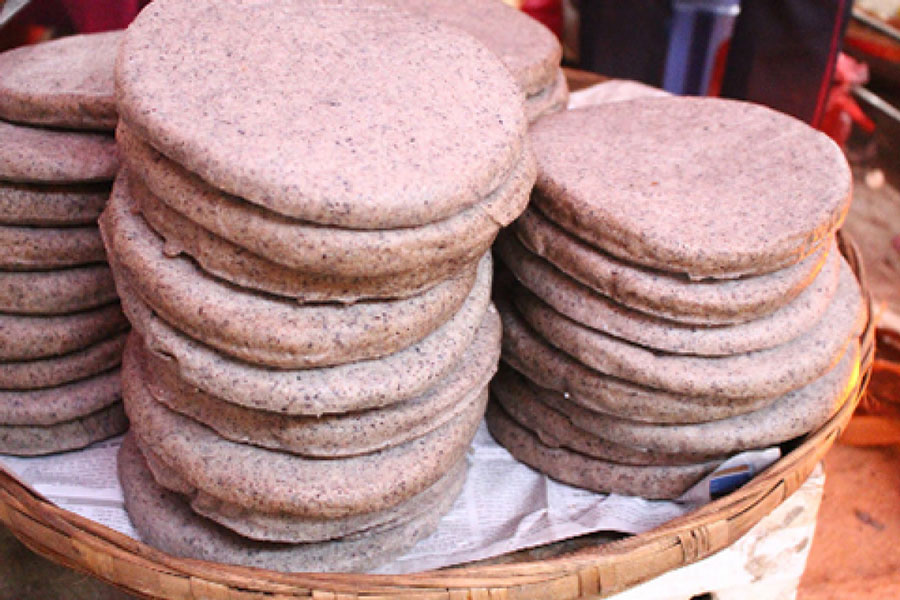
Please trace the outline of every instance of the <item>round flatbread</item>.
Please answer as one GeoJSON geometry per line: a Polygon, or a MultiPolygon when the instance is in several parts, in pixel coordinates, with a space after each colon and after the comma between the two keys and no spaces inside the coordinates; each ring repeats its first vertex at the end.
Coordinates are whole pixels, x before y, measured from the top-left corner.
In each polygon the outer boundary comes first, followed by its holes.
{"type": "Polygon", "coordinates": [[[674,425],[639,423],[585,410],[558,393],[538,388],[531,389],[542,403],[569,417],[571,425],[589,433],[620,444],[645,448],[651,451],[674,454],[730,454],[742,451],[776,445],[815,430],[827,421],[845,402],[853,390],[859,386],[859,345],[853,342],[836,366],[824,375],[803,387],[788,393],[766,407],[746,414],[705,423],[674,425]]]}
{"type": "Polygon", "coordinates": [[[575,425],[575,413],[562,411],[541,400],[547,395],[558,395],[562,394],[541,388],[510,367],[503,365],[491,385],[492,399],[502,407],[506,415],[537,436],[543,445],[552,448],[567,448],[588,456],[622,464],[639,465],[684,465],[710,460],[722,459],[721,455],[693,453],[670,453],[611,441],[595,430],[588,431],[575,425]]]}
{"type": "Polygon", "coordinates": [[[476,278],[490,279],[491,260],[488,252],[476,268],[441,283],[421,295],[408,299],[378,302],[361,302],[354,305],[305,305],[236,288],[218,281],[204,273],[188,258],[166,258],[162,241],[135,212],[134,200],[128,194],[126,178],[118,177],[108,206],[99,223],[110,252],[110,264],[119,281],[125,280],[149,306],[175,327],[223,352],[252,363],[281,368],[307,368],[340,364],[387,355],[419,341],[456,312],[471,290],[476,278]]]}
{"type": "Polygon", "coordinates": [[[462,459],[434,484],[408,500],[386,510],[367,513],[336,519],[315,519],[286,514],[257,512],[224,502],[195,489],[147,448],[140,447],[140,439],[133,436],[156,482],[163,487],[187,497],[194,512],[230,529],[245,538],[269,542],[292,543],[316,542],[356,535],[367,536],[421,517],[427,512],[446,504],[447,497],[456,498],[462,490],[467,468],[466,458],[462,459]]]}
{"type": "Polygon", "coordinates": [[[834,298],[817,326],[795,339],[774,348],[721,357],[701,357],[655,352],[585,327],[556,312],[541,300],[520,286],[514,294],[516,305],[523,317],[544,339],[588,366],[611,375],[651,387],[692,395],[715,395],[725,398],[755,398],[780,395],[796,389],[819,377],[837,363],[848,343],[862,331],[866,312],[859,286],[848,266],[842,271],[839,286],[834,298]]]}
{"type": "Polygon", "coordinates": [[[114,136],[105,134],[62,131],[36,128],[0,121],[0,139],[4,140],[0,147],[0,179],[7,182],[46,183],[62,184],[112,180],[118,168],[118,158],[114,136]]]}
{"type": "Polygon", "coordinates": [[[117,119],[114,94],[113,71],[116,53],[121,36],[120,30],[101,33],[72,36],[10,50],[0,54],[0,117],[6,120],[40,125],[81,129],[114,129],[117,119]]]}
{"type": "Polygon", "coordinates": [[[561,448],[551,448],[546,446],[532,433],[515,422],[495,403],[491,403],[488,408],[486,419],[489,431],[498,443],[503,446],[517,459],[552,478],[568,484],[598,492],[637,496],[648,499],[674,499],[681,495],[694,484],[716,468],[720,462],[714,461],[692,465],[660,466],[643,466],[627,465],[606,461],[561,448]]]}
{"type": "Polygon", "coordinates": [[[569,93],[568,84],[563,70],[558,68],[556,77],[553,82],[543,89],[534,94],[527,97],[524,104],[524,109],[529,123],[533,123],[542,116],[567,109],[569,98],[569,93]]]}
{"type": "Polygon", "coordinates": [[[420,395],[435,385],[454,368],[474,339],[479,329],[495,317],[496,310],[490,303],[490,284],[476,282],[473,291],[456,315],[421,341],[403,350],[379,359],[346,364],[326,368],[285,371],[256,366],[230,358],[180,333],[152,313],[125,284],[120,287],[122,298],[129,298],[122,304],[126,316],[145,341],[145,345],[153,359],[173,363],[181,379],[213,396],[249,408],[298,415],[316,415],[342,413],[386,406],[420,395]]]}
{"type": "Polygon", "coordinates": [[[587,242],[625,260],[671,272],[687,273],[694,277],[726,278],[771,272],[799,262],[837,229],[850,207],[851,173],[842,151],[831,139],[797,119],[756,104],[721,99],[672,96],[612,103],[567,111],[544,118],[530,130],[540,170],[532,201],[548,217],[587,242]]]}
{"type": "Polygon", "coordinates": [[[133,431],[144,447],[152,448],[155,454],[192,486],[226,502],[261,512],[286,513],[319,518],[336,518],[386,509],[412,497],[434,483],[464,456],[483,414],[487,396],[486,388],[480,400],[457,418],[421,437],[404,444],[369,454],[342,459],[310,459],[295,455],[227,441],[205,426],[170,410],[154,400],[147,390],[135,365],[124,363],[122,376],[124,401],[133,431]]]}
{"type": "Polygon", "coordinates": [[[0,424],[6,425],[49,426],[83,418],[109,406],[121,399],[121,382],[118,368],[96,376],[55,387],[23,391],[0,391],[0,424]]]}
{"type": "Polygon", "coordinates": [[[57,424],[44,426],[0,425],[0,453],[24,456],[34,456],[79,449],[122,433],[128,428],[128,422],[120,401],[85,417],[57,424]]]}
{"type": "Polygon", "coordinates": [[[30,360],[68,353],[78,350],[107,338],[127,328],[128,323],[117,303],[95,309],[67,315],[47,316],[26,316],[0,313],[0,360],[9,361],[30,360]]]}
{"type": "Polygon", "coordinates": [[[0,362],[0,390],[29,390],[54,387],[96,375],[117,366],[120,362],[128,332],[122,332],[88,347],[68,354],[41,359],[18,362],[0,362]]]}
{"type": "Polygon", "coordinates": [[[171,409],[208,426],[224,438],[237,442],[314,457],[327,458],[364,454],[400,444],[423,435],[464,413],[479,397],[496,369],[500,348],[500,326],[498,317],[492,313],[484,322],[472,344],[450,374],[420,396],[377,409],[340,414],[316,416],[291,415],[246,408],[207,394],[179,379],[175,364],[163,361],[146,351],[136,334],[130,338],[123,361],[136,361],[141,367],[148,391],[155,399],[171,409]]]}
{"type": "Polygon", "coordinates": [[[686,325],[652,316],[630,309],[583,285],[561,272],[548,262],[523,247],[511,233],[504,232],[495,246],[498,255],[522,285],[560,313],[588,327],[648,348],[679,354],[721,356],[769,348],[788,342],[812,328],[822,317],[836,292],[841,268],[850,269],[840,260],[840,253],[833,247],[823,268],[816,277],[796,298],[774,312],[755,320],[724,326],[708,326],[686,325]]]}
{"type": "Polygon", "coordinates": [[[53,269],[97,263],[106,262],[106,255],[98,228],[94,225],[73,227],[25,227],[0,225],[0,245],[5,249],[0,258],[0,268],[10,270],[34,270],[53,269]]]}
{"type": "MultiPolygon", "coordinates": [[[[525,209],[536,173],[533,156],[529,148],[522,156],[508,178],[475,205],[446,219],[422,226],[383,230],[360,230],[318,226],[287,218],[249,203],[214,188],[157,152],[133,135],[126,126],[120,125],[117,134],[128,169],[132,192],[137,198],[152,224],[161,220],[152,219],[144,206],[155,197],[177,213],[210,232],[277,264],[311,273],[339,275],[350,277],[371,277],[403,273],[413,270],[429,271],[448,262],[457,265],[470,263],[486,251],[501,226],[507,225],[525,209]]],[[[177,240],[180,236],[169,227],[169,236],[177,240]]]]}
{"type": "Polygon", "coordinates": [[[121,119],[152,146],[214,186],[278,213],[317,223],[365,229],[414,226],[447,218],[480,201],[503,181],[522,155],[527,125],[522,109],[520,90],[501,61],[484,46],[463,32],[386,7],[359,3],[282,0],[261,5],[253,3],[202,4],[163,0],[145,8],[125,33],[116,67],[117,98],[121,119]],[[247,38],[245,26],[250,23],[269,34],[247,38]]]}
{"type": "Polygon", "coordinates": [[[833,246],[830,238],[819,250],[795,265],[769,274],[732,280],[693,281],[686,277],[643,268],[619,260],[580,241],[546,219],[531,207],[519,218],[513,228],[523,245],[574,279],[619,303],[645,313],[680,322],[701,325],[718,325],[741,322],[759,318],[776,310],[797,296],[814,278],[825,263],[827,254],[833,246]]]}
{"type": "Polygon", "coordinates": [[[105,305],[117,299],[115,284],[109,267],[105,264],[46,271],[20,272],[0,271],[0,312],[27,315],[53,315],[66,314],[105,305]]]}
{"type": "Polygon", "coordinates": [[[498,298],[503,327],[502,361],[541,386],[565,394],[573,402],[589,410],[605,413],[636,421],[656,423],[694,423],[720,419],[757,410],[772,403],[776,397],[734,399],[715,396],[690,396],[646,387],[593,370],[551,345],[525,323],[511,303],[498,298]]]}
{"type": "Polygon", "coordinates": [[[9,225],[32,226],[66,226],[95,224],[109,197],[111,186],[106,183],[59,185],[50,185],[0,182],[0,223],[9,225]]]}
{"type": "Polygon", "coordinates": [[[371,569],[410,548],[435,530],[441,517],[452,505],[453,497],[447,496],[441,504],[425,514],[394,529],[316,544],[289,545],[250,541],[194,513],[183,498],[164,489],[155,482],[137,447],[126,437],[118,456],[118,475],[122,485],[126,509],[137,531],[146,543],[176,556],[290,572],[363,571],[371,569]]]}

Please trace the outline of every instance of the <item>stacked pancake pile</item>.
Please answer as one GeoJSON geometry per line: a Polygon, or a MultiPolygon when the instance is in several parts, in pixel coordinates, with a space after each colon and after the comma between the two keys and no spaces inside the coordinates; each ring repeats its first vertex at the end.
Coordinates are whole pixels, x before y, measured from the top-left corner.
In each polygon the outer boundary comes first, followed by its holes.
{"type": "Polygon", "coordinates": [[[509,6],[501,0],[392,0],[391,5],[460,29],[473,36],[501,58],[514,77],[524,96],[524,106],[527,119],[532,123],[543,115],[565,109],[569,96],[566,78],[560,66],[562,48],[556,36],[542,24],[521,11],[509,6]]]}
{"type": "Polygon", "coordinates": [[[465,453],[485,409],[488,382],[500,356],[500,317],[490,304],[492,267],[489,249],[500,227],[514,220],[526,206],[537,167],[524,139],[527,126],[515,83],[496,56],[464,33],[369,3],[283,0],[266,3],[192,3],[158,0],[147,7],[125,34],[116,69],[117,98],[121,119],[117,133],[124,165],[100,223],[123,304],[136,332],[128,343],[123,364],[124,399],[133,429],[120,454],[119,473],[133,524],[148,543],[178,555],[285,570],[363,570],[387,559],[431,532],[460,491],[466,472],[465,453]],[[268,35],[247,38],[246,22],[268,35]]]}
{"type": "Polygon", "coordinates": [[[865,313],[857,281],[835,246],[834,235],[850,203],[850,172],[840,151],[827,137],[790,118],[758,106],[722,100],[672,97],[629,101],[570,111],[542,119],[531,131],[539,168],[531,207],[497,243],[498,255],[514,276],[505,289],[503,365],[491,388],[496,400],[488,410],[488,424],[495,438],[519,459],[559,480],[595,490],[659,498],[676,497],[732,453],[780,443],[818,428],[840,406],[858,379],[858,339],[865,313]]]}
{"type": "Polygon", "coordinates": [[[112,130],[116,122],[112,75],[119,32],[65,38],[0,54],[0,301],[0,452],[21,455],[34,455],[79,448],[121,432],[128,426],[122,409],[118,370],[128,325],[120,309],[96,221],[106,201],[118,163],[112,130]]]}

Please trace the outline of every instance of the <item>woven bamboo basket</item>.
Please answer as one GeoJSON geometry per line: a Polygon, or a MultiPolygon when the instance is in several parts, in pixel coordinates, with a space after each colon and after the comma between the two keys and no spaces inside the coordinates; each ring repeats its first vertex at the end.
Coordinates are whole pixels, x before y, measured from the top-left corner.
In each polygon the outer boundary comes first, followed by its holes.
{"type": "MultiPolygon", "coordinates": [[[[607,596],[710,555],[730,545],[799,488],[847,424],[868,382],[874,355],[874,327],[870,319],[862,338],[862,363],[860,380],[841,408],[822,428],[785,446],[785,456],[742,487],[692,513],[649,532],[608,543],[598,543],[595,536],[586,536],[494,561],[406,575],[387,575],[304,573],[289,574],[174,557],[50,503],[0,466],[0,521],[34,552],[58,563],[93,576],[141,597],[175,599],[204,598],[231,600],[308,598],[338,600],[538,600],[607,596]]],[[[868,301],[868,292],[857,251],[849,240],[841,237],[841,248],[858,275],[868,301]]]]}

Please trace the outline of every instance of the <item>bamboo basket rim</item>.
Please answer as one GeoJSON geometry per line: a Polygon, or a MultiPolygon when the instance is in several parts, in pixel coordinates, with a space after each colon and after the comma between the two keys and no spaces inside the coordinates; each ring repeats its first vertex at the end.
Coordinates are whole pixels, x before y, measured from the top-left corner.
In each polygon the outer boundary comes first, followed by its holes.
{"type": "Polygon", "coordinates": [[[206,597],[226,599],[291,598],[391,600],[532,599],[540,598],[573,599],[588,595],[607,596],[725,549],[798,489],[846,426],[867,386],[874,359],[874,324],[871,298],[857,248],[845,234],[838,233],[839,246],[858,277],[868,307],[868,321],[861,339],[860,378],[842,406],[824,426],[806,436],[799,445],[740,488],[692,512],[645,533],[602,544],[592,545],[552,558],[500,564],[461,566],[403,575],[378,575],[351,573],[285,573],[174,557],[79,515],[55,506],[0,465],[0,522],[34,552],[60,564],[95,577],[138,596],[150,598],[189,598],[206,597]]]}

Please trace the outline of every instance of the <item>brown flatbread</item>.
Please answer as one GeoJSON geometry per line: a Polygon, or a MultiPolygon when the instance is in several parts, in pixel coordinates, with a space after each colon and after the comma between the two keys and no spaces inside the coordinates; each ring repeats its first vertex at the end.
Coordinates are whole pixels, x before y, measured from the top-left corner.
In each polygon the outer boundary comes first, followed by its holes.
{"type": "Polygon", "coordinates": [[[553,82],[543,89],[534,94],[527,97],[524,104],[525,113],[529,123],[533,123],[542,116],[567,109],[569,97],[569,91],[565,74],[562,69],[558,69],[556,77],[553,82]]]}
{"type": "Polygon", "coordinates": [[[0,425],[0,453],[24,456],[34,456],[79,449],[122,433],[127,429],[128,425],[121,401],[85,417],[52,425],[44,426],[0,425]]]}
{"type": "Polygon", "coordinates": [[[0,223],[9,225],[32,226],[66,226],[95,224],[109,196],[111,187],[108,183],[54,185],[0,182],[0,223]]]}
{"type": "Polygon", "coordinates": [[[0,311],[7,313],[27,315],[60,315],[93,308],[107,304],[117,299],[115,285],[110,269],[106,263],[86,266],[47,271],[16,272],[0,271],[0,311]]]}
{"type": "Polygon", "coordinates": [[[23,391],[0,391],[0,425],[46,426],[55,425],[86,417],[121,400],[121,387],[119,369],[117,368],[92,377],[54,387],[23,391]]]}
{"type": "Polygon", "coordinates": [[[122,332],[83,349],[60,356],[20,362],[0,362],[0,390],[29,390],[53,387],[96,375],[117,366],[120,362],[128,332],[122,332]]]}
{"type": "Polygon", "coordinates": [[[105,262],[106,256],[98,228],[94,225],[62,228],[9,226],[0,225],[0,246],[4,247],[4,252],[0,257],[0,268],[10,270],[36,270],[53,269],[105,262]]]}

